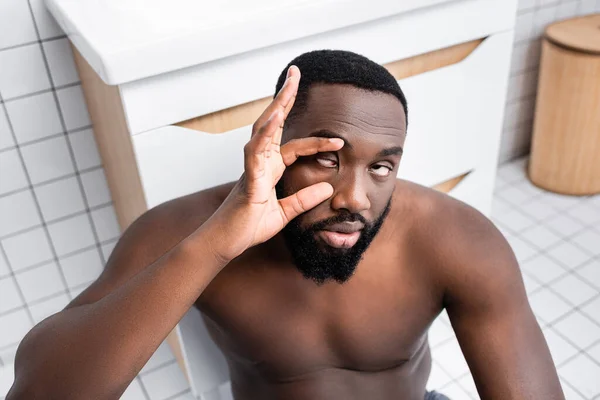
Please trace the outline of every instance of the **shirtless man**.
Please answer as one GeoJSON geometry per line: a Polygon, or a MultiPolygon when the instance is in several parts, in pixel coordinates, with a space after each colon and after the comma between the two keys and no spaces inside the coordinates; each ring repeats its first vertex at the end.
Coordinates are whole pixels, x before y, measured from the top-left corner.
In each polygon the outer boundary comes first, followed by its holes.
{"type": "Polygon", "coordinates": [[[517,260],[503,236],[486,217],[471,207],[443,193],[397,178],[407,127],[406,101],[395,79],[382,67],[352,52],[320,51],[300,55],[279,78],[276,98],[254,125],[252,137],[245,148],[245,172],[238,182],[178,198],[148,211],[127,229],[114,250],[102,275],[64,309],[35,326],[19,347],[15,363],[16,379],[7,399],[117,399],[190,307],[200,308],[212,336],[227,358],[235,400],[364,400],[420,400],[440,396],[425,391],[432,363],[426,334],[433,320],[446,308],[482,400],[564,399],[544,337],[528,304],[517,260]]]}

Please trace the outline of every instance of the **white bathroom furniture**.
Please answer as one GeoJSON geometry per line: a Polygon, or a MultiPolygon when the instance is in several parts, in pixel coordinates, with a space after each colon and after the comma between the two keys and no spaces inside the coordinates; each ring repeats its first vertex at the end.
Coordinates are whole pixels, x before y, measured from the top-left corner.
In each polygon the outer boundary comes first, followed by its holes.
{"type": "MultiPolygon", "coordinates": [[[[304,52],[317,49],[340,49],[354,51],[386,66],[398,80],[408,99],[410,122],[399,177],[442,190],[489,215],[501,132],[517,0],[275,0],[228,0],[208,2],[193,0],[46,0],[47,6],[70,39],[120,225],[124,230],[139,214],[165,201],[238,178],[242,171],[242,147],[248,139],[251,125],[273,95],[277,77],[290,60],[304,52]]],[[[227,369],[222,356],[209,338],[198,311],[191,309],[168,340],[191,384],[194,395],[204,399],[227,398],[227,369]]]]}

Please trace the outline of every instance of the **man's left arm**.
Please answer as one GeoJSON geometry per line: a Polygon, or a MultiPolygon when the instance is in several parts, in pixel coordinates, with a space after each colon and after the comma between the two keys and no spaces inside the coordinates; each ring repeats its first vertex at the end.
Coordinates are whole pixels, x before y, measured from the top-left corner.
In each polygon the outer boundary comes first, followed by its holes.
{"type": "Polygon", "coordinates": [[[511,247],[495,226],[478,211],[462,205],[452,217],[456,217],[452,235],[446,236],[453,245],[446,255],[447,283],[444,302],[460,345],[474,378],[479,394],[483,400],[542,399],[565,400],[546,341],[529,305],[519,266],[511,247]]]}

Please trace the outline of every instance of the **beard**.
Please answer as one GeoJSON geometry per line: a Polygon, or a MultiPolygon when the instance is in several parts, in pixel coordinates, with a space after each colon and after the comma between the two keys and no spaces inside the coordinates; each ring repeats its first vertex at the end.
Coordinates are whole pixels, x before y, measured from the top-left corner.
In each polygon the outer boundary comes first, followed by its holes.
{"type": "MultiPolygon", "coordinates": [[[[390,210],[391,202],[391,197],[383,212],[374,222],[370,223],[361,215],[345,211],[333,217],[317,222],[306,228],[302,228],[298,217],[291,221],[282,231],[283,237],[295,265],[305,278],[313,280],[319,286],[329,280],[333,280],[341,284],[346,282],[354,273],[365,252],[379,231],[390,210]],[[317,240],[316,233],[333,224],[358,221],[364,225],[359,238],[355,245],[349,248],[335,248],[317,240]]],[[[278,198],[282,198],[282,185],[277,186],[278,198]]]]}

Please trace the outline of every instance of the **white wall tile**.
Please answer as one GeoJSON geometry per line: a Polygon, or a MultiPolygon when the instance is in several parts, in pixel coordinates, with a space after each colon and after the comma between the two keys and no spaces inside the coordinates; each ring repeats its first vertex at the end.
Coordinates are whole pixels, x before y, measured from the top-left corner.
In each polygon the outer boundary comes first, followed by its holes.
{"type": "Polygon", "coordinates": [[[537,6],[540,8],[546,7],[550,5],[556,5],[554,4],[560,3],[561,0],[537,0],[537,6]]]}
{"type": "Polygon", "coordinates": [[[65,137],[60,136],[24,146],[21,149],[24,160],[33,185],[49,180],[65,176],[74,172],[74,168],[65,137]]]}
{"type": "Polygon", "coordinates": [[[118,237],[120,234],[120,230],[114,209],[115,208],[112,205],[105,207],[92,211],[92,218],[97,231],[98,237],[101,242],[118,237]]]}
{"type": "Polygon", "coordinates": [[[62,132],[62,128],[59,117],[58,110],[54,96],[51,92],[47,92],[40,94],[15,100],[6,103],[8,114],[18,143],[23,143],[39,139],[62,132]]]}
{"type": "Polygon", "coordinates": [[[552,289],[559,294],[573,305],[579,306],[594,297],[597,293],[596,289],[592,287],[583,280],[573,274],[569,274],[551,285],[552,289]]]}
{"type": "Polygon", "coordinates": [[[150,396],[151,400],[163,400],[180,392],[190,387],[178,364],[174,363],[155,371],[153,371],[141,377],[142,381],[150,396]]]}
{"type": "Polygon", "coordinates": [[[532,10],[521,14],[516,17],[515,34],[515,41],[519,41],[523,40],[528,39],[532,36],[534,17],[534,11],[532,10]]]}
{"type": "Polygon", "coordinates": [[[11,368],[10,364],[5,361],[6,367],[0,367],[0,398],[6,395],[12,386],[14,381],[14,368],[11,368]]]}
{"type": "Polygon", "coordinates": [[[62,180],[40,185],[34,188],[42,213],[44,220],[49,221],[77,213],[85,210],[84,200],[76,177],[70,177],[62,180]]]}
{"type": "Polygon", "coordinates": [[[88,284],[84,284],[73,288],[69,288],[69,290],[68,290],[73,299],[74,299],[78,296],[89,286],[88,284]]]}
{"type": "Polygon", "coordinates": [[[67,130],[71,130],[91,125],[90,119],[85,102],[82,89],[80,85],[58,90],[57,91],[57,95],[59,100],[59,104],[66,124],[67,130]]]}
{"type": "Polygon", "coordinates": [[[19,342],[14,343],[14,344],[1,348],[0,353],[0,357],[4,361],[5,365],[10,364],[14,364],[14,361],[15,355],[19,342]]]}
{"type": "Polygon", "coordinates": [[[10,327],[10,329],[0,329],[0,348],[14,343],[20,341],[25,334],[31,329],[32,325],[26,310],[23,309],[0,316],[0,326],[5,327],[10,327]]]}
{"type": "Polygon", "coordinates": [[[529,98],[523,98],[515,101],[511,103],[507,104],[505,112],[504,129],[518,126],[532,119],[535,106],[535,98],[531,97],[529,98]]]}
{"type": "Polygon", "coordinates": [[[168,343],[164,341],[153,354],[146,364],[139,373],[143,374],[151,370],[156,368],[162,364],[175,360],[175,358],[168,343]]]}
{"type": "Polygon", "coordinates": [[[15,146],[15,144],[4,108],[0,106],[0,150],[1,150],[15,146]]]}
{"type": "MultiPolygon", "coordinates": [[[[523,72],[510,76],[509,81],[509,86],[507,96],[507,101],[518,101],[518,100],[526,97],[530,97],[535,93],[537,86],[537,70],[528,70],[530,71],[523,72]]],[[[518,106],[522,108],[522,105],[518,106]]]]}
{"type": "Polygon", "coordinates": [[[33,13],[35,22],[38,28],[41,39],[45,39],[60,36],[65,34],[58,25],[55,20],[44,5],[44,0],[29,0],[33,13]]]}
{"type": "Polygon", "coordinates": [[[4,278],[0,279],[0,313],[4,313],[10,310],[12,310],[20,307],[24,304],[19,294],[16,282],[12,276],[9,276],[4,278]]]}
{"type": "Polygon", "coordinates": [[[118,241],[118,239],[116,239],[102,245],[101,247],[103,254],[105,260],[108,260],[118,241]]]}
{"type": "Polygon", "coordinates": [[[92,129],[87,129],[69,133],[69,140],[73,149],[75,159],[78,169],[81,170],[90,168],[100,166],[102,163],[94,137],[92,129]]]}
{"type": "Polygon", "coordinates": [[[0,64],[2,67],[0,70],[0,92],[4,100],[14,97],[20,96],[50,88],[50,84],[46,70],[40,46],[37,42],[30,45],[0,51],[0,64]]]}
{"type": "Polygon", "coordinates": [[[532,35],[533,37],[537,37],[543,34],[547,26],[553,22],[557,19],[557,14],[558,6],[554,5],[536,10],[534,18],[534,22],[533,26],[532,35]]]}
{"type": "Polygon", "coordinates": [[[17,150],[15,149],[0,152],[0,195],[27,187],[28,185],[27,179],[17,150]]]}
{"type": "Polygon", "coordinates": [[[102,263],[97,247],[77,254],[60,259],[59,262],[64,272],[67,283],[70,288],[85,284],[88,284],[97,279],[103,269],[102,263]]]}
{"type": "Polygon", "coordinates": [[[600,376],[600,366],[592,361],[587,355],[583,354],[571,360],[559,368],[559,375],[565,379],[575,387],[581,393],[588,399],[596,398],[600,393],[600,381],[597,376],[600,376]]]}
{"type": "Polygon", "coordinates": [[[0,3],[0,27],[2,27],[2,33],[0,36],[0,49],[7,47],[14,46],[37,40],[34,24],[27,2],[22,0],[2,0],[0,3]]]}
{"type": "Polygon", "coordinates": [[[3,221],[0,225],[0,236],[4,236],[12,233],[38,225],[41,223],[34,201],[31,190],[19,192],[6,196],[0,197],[0,221],[3,221]]]}
{"type": "Polygon", "coordinates": [[[32,265],[51,260],[53,257],[47,235],[44,229],[40,227],[2,240],[2,244],[12,268],[15,272],[32,265]]]}
{"type": "Polygon", "coordinates": [[[519,0],[518,3],[518,11],[526,10],[534,8],[536,4],[535,0],[519,0]]]}
{"type": "Polygon", "coordinates": [[[71,48],[67,38],[48,41],[43,43],[44,50],[47,58],[54,86],[60,86],[77,82],[79,81],[79,77],[75,65],[71,48]]]}
{"type": "Polygon", "coordinates": [[[82,183],[84,187],[85,194],[89,207],[94,207],[103,204],[111,202],[111,196],[103,169],[98,169],[81,174],[82,183]]]}
{"type": "Polygon", "coordinates": [[[0,277],[4,277],[8,275],[10,272],[10,270],[7,262],[4,256],[3,256],[0,251],[0,277]]]}
{"type": "Polygon", "coordinates": [[[63,293],[57,296],[32,305],[29,308],[35,323],[37,324],[47,317],[56,313],[62,310],[69,303],[69,299],[67,295],[63,293]]]}
{"type": "Polygon", "coordinates": [[[558,7],[556,16],[559,20],[571,18],[577,15],[579,3],[578,1],[563,1],[558,7]]]}
{"type": "Polygon", "coordinates": [[[28,303],[66,291],[57,263],[53,261],[44,265],[16,273],[15,277],[17,281],[25,299],[28,303]]]}
{"type": "Polygon", "coordinates": [[[143,391],[140,383],[138,379],[134,379],[122,395],[120,400],[146,400],[146,397],[143,391]]]}
{"type": "Polygon", "coordinates": [[[587,15],[592,13],[595,12],[596,6],[596,0],[581,0],[580,5],[578,12],[579,15],[587,15]]]}
{"type": "Polygon", "coordinates": [[[553,359],[556,365],[562,363],[574,355],[579,351],[561,336],[555,332],[552,328],[547,328],[542,331],[546,340],[553,359]]]}
{"type": "Polygon", "coordinates": [[[557,322],[554,326],[554,329],[570,340],[574,344],[581,349],[585,349],[597,341],[600,336],[600,327],[591,321],[591,319],[583,315],[579,312],[575,312],[557,322]]]}
{"type": "Polygon", "coordinates": [[[48,224],[48,229],[57,253],[60,256],[91,246],[95,243],[91,226],[87,215],[80,215],[75,217],[69,218],[61,221],[48,224]]]}

